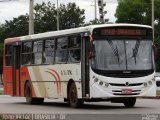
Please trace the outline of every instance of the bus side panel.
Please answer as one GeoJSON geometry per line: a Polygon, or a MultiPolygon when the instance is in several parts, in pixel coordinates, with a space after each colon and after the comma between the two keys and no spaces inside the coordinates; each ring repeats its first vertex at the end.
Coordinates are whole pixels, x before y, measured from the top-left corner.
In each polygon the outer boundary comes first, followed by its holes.
{"type": "Polygon", "coordinates": [[[12,82],[12,67],[4,67],[3,70],[3,76],[4,90],[4,94],[13,95],[13,89],[12,85],[13,87],[12,82]]]}
{"type": "Polygon", "coordinates": [[[59,97],[66,98],[67,98],[67,89],[69,81],[71,80],[75,82],[77,90],[78,98],[82,98],[82,94],[81,79],[81,63],[75,63],[73,64],[58,64],[54,65],[51,69],[54,69],[59,74],[60,78],[60,91],[61,95],[60,93],[59,97]]]}
{"type": "MultiPolygon", "coordinates": [[[[67,98],[67,88],[69,80],[71,80],[75,82],[77,89],[78,94],[78,98],[82,98],[81,80],[81,74],[80,63],[75,63],[77,64],[58,64],[54,65],[38,66],[32,66],[28,67],[29,72],[32,83],[37,98],[38,97],[55,98],[67,98]]],[[[21,77],[24,79],[27,79],[23,77],[21,77]]],[[[22,69],[21,72],[23,71],[22,69]]]]}
{"type": "Polygon", "coordinates": [[[32,96],[35,97],[36,97],[35,90],[32,84],[32,81],[30,76],[29,71],[27,66],[22,66],[20,70],[20,84],[21,92],[21,96],[25,96],[24,92],[25,94],[25,84],[27,81],[30,82],[32,89],[32,96]]]}
{"type": "MultiPolygon", "coordinates": [[[[40,66],[29,66],[28,69],[30,80],[32,82],[32,86],[34,90],[35,93],[34,93],[36,97],[41,97],[45,98],[46,96],[46,89],[48,89],[45,85],[45,84],[44,80],[42,76],[43,76],[43,74],[40,69],[40,66]]],[[[48,77],[47,75],[46,78],[48,77]]],[[[51,82],[50,84],[52,84],[51,82]]]]}

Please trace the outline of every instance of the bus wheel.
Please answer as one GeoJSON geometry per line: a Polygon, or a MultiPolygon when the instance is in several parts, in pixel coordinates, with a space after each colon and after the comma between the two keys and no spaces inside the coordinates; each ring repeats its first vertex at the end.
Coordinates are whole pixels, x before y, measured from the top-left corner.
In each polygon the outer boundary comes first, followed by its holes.
{"type": "Polygon", "coordinates": [[[80,107],[81,104],[83,104],[83,100],[79,99],[78,98],[76,84],[73,82],[72,82],[69,89],[68,96],[68,102],[70,106],[70,107],[75,108],[80,107]]]}
{"type": "Polygon", "coordinates": [[[32,96],[32,90],[31,86],[29,82],[28,81],[25,87],[25,92],[26,102],[29,104],[33,104],[34,102],[34,98],[32,96]]]}
{"type": "Polygon", "coordinates": [[[32,97],[32,90],[31,86],[29,82],[28,81],[25,87],[25,91],[26,101],[28,104],[43,104],[44,100],[44,98],[36,98],[32,97]]]}
{"type": "Polygon", "coordinates": [[[122,104],[126,105],[124,106],[128,108],[134,107],[134,106],[136,102],[136,98],[129,98],[122,104]]]}
{"type": "Polygon", "coordinates": [[[26,101],[28,104],[35,104],[36,100],[36,98],[33,98],[32,95],[32,90],[31,86],[29,82],[28,81],[25,87],[25,91],[26,101]]]}
{"type": "Polygon", "coordinates": [[[44,103],[44,98],[34,98],[34,103],[38,105],[39,105],[44,103]]]}

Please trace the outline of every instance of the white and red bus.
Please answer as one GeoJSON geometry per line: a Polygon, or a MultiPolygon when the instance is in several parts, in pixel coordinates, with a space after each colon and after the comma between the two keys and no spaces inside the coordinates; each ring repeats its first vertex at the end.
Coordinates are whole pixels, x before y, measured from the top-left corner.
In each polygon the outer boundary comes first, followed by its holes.
{"type": "Polygon", "coordinates": [[[44,98],[63,98],[72,107],[77,107],[84,102],[101,101],[108,101],[122,103],[127,107],[132,107],[135,105],[137,97],[152,97],[156,96],[155,69],[154,60],[153,37],[152,29],[150,26],[131,24],[104,24],[100,25],[96,25],[77,28],[65,30],[49,32],[44,33],[13,38],[9,38],[4,41],[3,76],[4,90],[4,94],[8,94],[12,96],[20,96],[25,97],[28,104],[40,104],[44,102],[44,98]]]}

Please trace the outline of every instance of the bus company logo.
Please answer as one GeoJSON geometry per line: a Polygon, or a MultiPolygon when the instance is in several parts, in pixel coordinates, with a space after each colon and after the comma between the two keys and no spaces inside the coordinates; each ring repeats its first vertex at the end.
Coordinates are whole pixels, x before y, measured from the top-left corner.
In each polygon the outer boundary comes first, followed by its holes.
{"type": "Polygon", "coordinates": [[[142,116],[142,120],[159,120],[158,115],[154,114],[143,114],[142,116]]]}
{"type": "Polygon", "coordinates": [[[62,70],[61,73],[61,75],[72,75],[72,71],[70,70],[62,70]]]}
{"type": "Polygon", "coordinates": [[[129,82],[127,82],[126,81],[125,86],[129,86],[129,82]]]}
{"type": "Polygon", "coordinates": [[[46,72],[53,76],[56,83],[57,88],[57,92],[60,96],[61,90],[61,82],[59,74],[55,71],[56,70],[50,69],[48,67],[47,71],[44,72],[46,72]]]}

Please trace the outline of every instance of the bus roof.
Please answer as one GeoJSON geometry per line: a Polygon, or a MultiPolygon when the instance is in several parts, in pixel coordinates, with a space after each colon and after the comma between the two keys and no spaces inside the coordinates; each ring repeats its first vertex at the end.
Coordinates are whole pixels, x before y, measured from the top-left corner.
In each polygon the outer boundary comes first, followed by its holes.
{"type": "MultiPolygon", "coordinates": [[[[35,39],[39,39],[44,38],[58,36],[62,36],[70,34],[74,34],[78,33],[85,32],[89,31],[90,32],[95,28],[105,27],[109,27],[124,26],[138,27],[151,28],[153,27],[147,25],[133,24],[128,24],[122,23],[124,24],[120,23],[122,24],[118,23],[120,24],[108,24],[92,25],[83,27],[68,29],[58,31],[54,31],[42,33],[30,35],[23,36],[17,37],[15,37],[16,40],[20,41],[27,40],[31,39],[31,40],[35,39]]],[[[12,42],[14,41],[12,41],[14,38],[8,38],[5,41],[5,43],[12,42]]]]}

